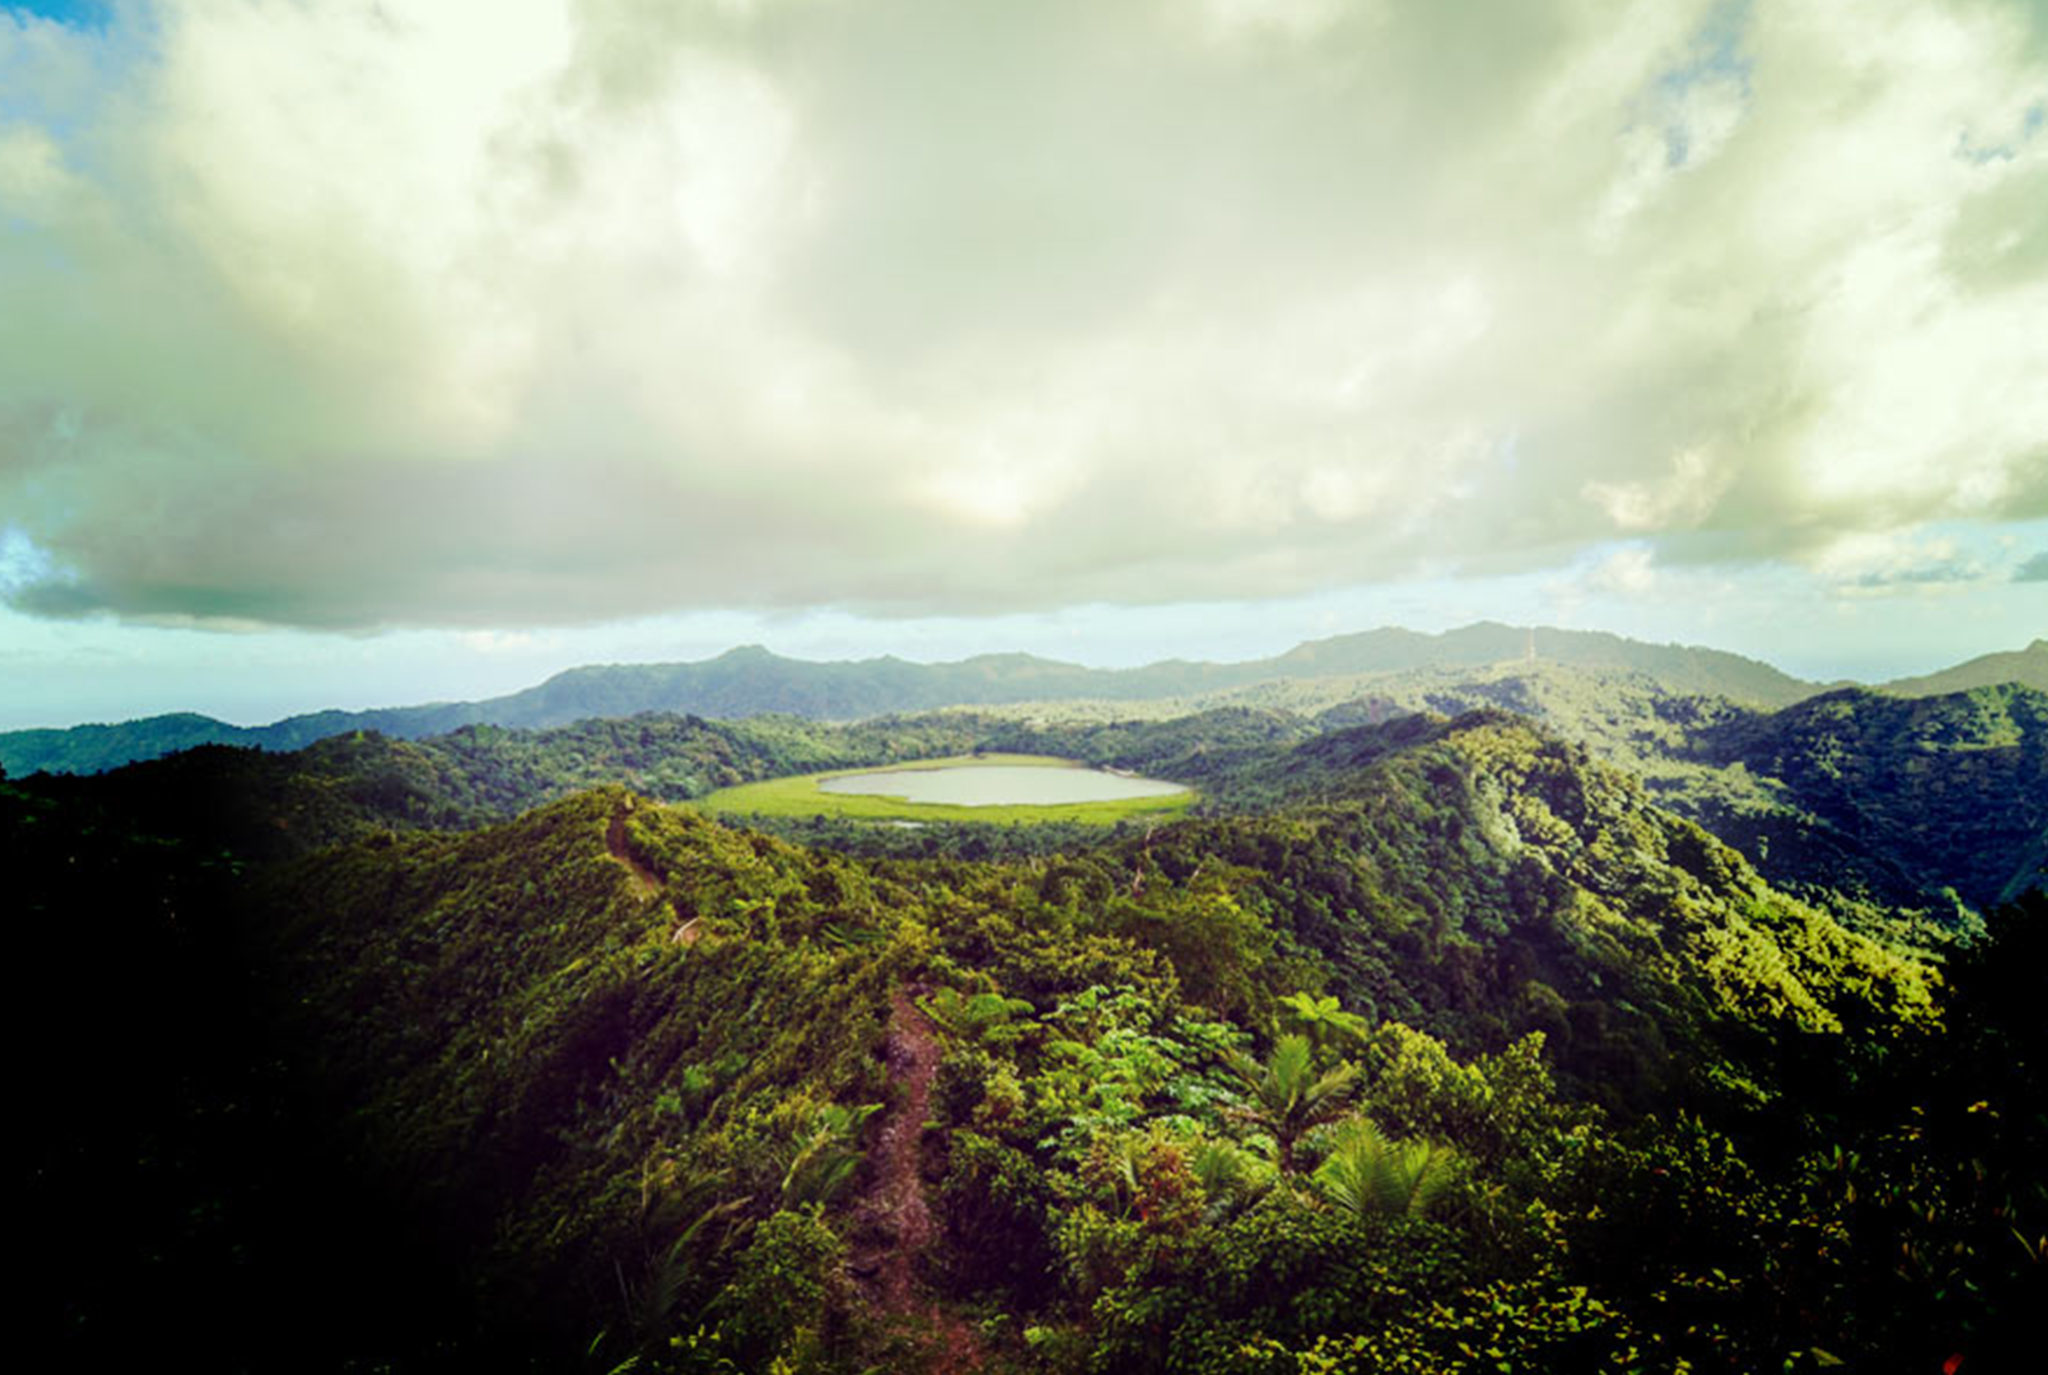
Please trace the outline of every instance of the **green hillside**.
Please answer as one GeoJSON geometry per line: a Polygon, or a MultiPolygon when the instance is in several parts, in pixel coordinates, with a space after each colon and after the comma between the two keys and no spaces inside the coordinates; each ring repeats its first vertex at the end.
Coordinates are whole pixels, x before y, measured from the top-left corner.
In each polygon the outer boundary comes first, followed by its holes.
{"type": "Polygon", "coordinates": [[[1796,847],[1776,862],[1807,883],[1843,886],[1853,874],[1880,902],[1903,903],[1950,888],[1967,903],[1987,909],[2008,893],[2048,883],[2038,861],[2040,837],[2048,830],[2048,693],[2010,683],[1946,695],[1903,699],[1854,689],[1828,694],[1768,716],[1727,716],[1695,734],[1694,756],[1721,769],[1738,769],[1782,786],[1780,806],[1758,812],[1730,811],[1719,828],[1737,835],[1746,817],[1776,835],[1772,848],[1796,847]]]}
{"type": "Polygon", "coordinates": [[[1503,666],[1476,675],[1436,672],[1389,681],[1378,696],[1323,710],[1317,723],[1330,726],[1407,711],[1505,710],[1524,717],[1642,778],[1661,804],[1698,822],[1741,851],[1776,883],[1818,896],[1826,890],[1865,908],[1912,909],[1937,924],[1954,924],[1958,902],[1981,911],[2048,881],[2039,858],[2040,838],[2048,829],[2048,694],[2015,683],[1911,700],[1863,689],[1838,689],[1772,712],[1746,707],[1724,698],[1674,693],[1646,674],[1537,665],[1503,666]]]}
{"type": "MultiPolygon", "coordinates": [[[[293,754],[200,751],[197,765],[180,756],[116,775],[107,785],[121,792],[149,791],[155,778],[212,777],[210,811],[225,816],[264,810],[273,847],[343,837],[366,825],[480,825],[592,786],[621,781],[652,797],[676,802],[771,779],[984,751],[1053,755],[1194,785],[1208,813],[1241,813],[1299,794],[1320,769],[1308,742],[1376,721],[1399,740],[1429,728],[1426,719],[1400,726],[1401,713],[1511,712],[1639,777],[1661,805],[1699,822],[1783,886],[1861,925],[1938,942],[1996,903],[2044,884],[2039,839],[2048,828],[2048,697],[2020,687],[1913,700],[1847,689],[1771,714],[1718,699],[1673,695],[1639,674],[1540,665],[1415,676],[1386,696],[1329,708],[1312,718],[1284,710],[1231,707],[1165,719],[1050,721],[957,711],[839,726],[780,716],[729,722],[655,715],[530,731],[479,725],[413,742],[346,734],[293,754]]],[[[814,824],[818,806],[769,823],[787,837],[876,853],[1046,851],[1077,842],[1057,830],[1029,838],[984,827],[954,834],[814,824]]]]}
{"type": "MultiPolygon", "coordinates": [[[[722,1370],[1794,1370],[1968,1361],[2013,1370],[2042,1225],[2039,1023],[2014,972],[2045,930],[2038,900],[1943,972],[1771,887],[1743,858],[1574,745],[1499,711],[1314,732],[1256,712],[1130,726],[1090,747],[1181,761],[1228,799],[1204,817],[1011,860],[867,858],[783,842],[605,786],[483,828],[443,829],[492,805],[491,737],[468,733],[462,769],[430,743],[337,740],[298,757],[213,749],[103,777],[0,783],[0,822],[44,1008],[75,1023],[33,1073],[49,1122],[29,1243],[45,1256],[33,1302],[83,1366],[204,1345],[231,1368],[722,1370]]],[[[678,720],[665,740],[700,767],[719,741],[749,768],[774,764],[760,739],[678,720]]],[[[536,766],[595,737],[499,741],[536,766]]],[[[782,754],[852,744],[790,723],[782,754]]]]}
{"type": "Polygon", "coordinates": [[[2022,650],[1983,655],[1947,669],[1920,677],[1895,680],[1881,685],[1880,691],[1902,696],[1934,696],[2015,682],[2041,692],[2048,692],[2048,639],[2035,639],[2022,650]]]}

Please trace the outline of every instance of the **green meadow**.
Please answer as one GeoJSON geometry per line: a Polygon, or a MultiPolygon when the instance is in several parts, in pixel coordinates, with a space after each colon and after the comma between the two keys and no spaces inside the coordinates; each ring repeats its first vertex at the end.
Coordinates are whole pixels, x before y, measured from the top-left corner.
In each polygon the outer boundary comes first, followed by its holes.
{"type": "Polygon", "coordinates": [[[998,765],[1056,768],[1085,768],[1074,761],[1050,756],[989,753],[838,770],[779,778],[720,789],[691,804],[716,814],[791,817],[827,816],[863,820],[1001,824],[1075,822],[1107,825],[1130,817],[1184,811],[1196,798],[1192,789],[1169,795],[1074,803],[971,806],[920,802],[874,794],[843,794],[823,792],[817,785],[832,778],[872,772],[926,770],[998,765]]]}

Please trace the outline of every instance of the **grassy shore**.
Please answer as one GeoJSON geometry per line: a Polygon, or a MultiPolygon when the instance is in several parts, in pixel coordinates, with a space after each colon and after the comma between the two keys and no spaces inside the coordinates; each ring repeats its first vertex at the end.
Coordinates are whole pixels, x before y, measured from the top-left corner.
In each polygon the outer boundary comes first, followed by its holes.
{"type": "Polygon", "coordinates": [[[1171,795],[1064,804],[968,806],[911,802],[903,799],[869,794],[836,794],[820,791],[818,783],[832,778],[888,770],[925,770],[983,765],[1000,765],[1074,768],[1087,767],[1067,759],[1035,755],[991,754],[942,758],[781,778],[723,789],[696,800],[695,805],[715,814],[790,817],[828,816],[887,821],[966,822],[993,824],[1068,822],[1107,824],[1135,816],[1179,812],[1196,799],[1192,789],[1171,795]]]}

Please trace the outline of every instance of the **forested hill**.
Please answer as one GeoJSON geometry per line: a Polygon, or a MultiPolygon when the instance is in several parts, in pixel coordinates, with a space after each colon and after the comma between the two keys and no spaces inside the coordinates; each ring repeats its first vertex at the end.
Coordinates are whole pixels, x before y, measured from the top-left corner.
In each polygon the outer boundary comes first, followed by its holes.
{"type": "MultiPolygon", "coordinates": [[[[1774,713],[1743,710],[1719,699],[1670,696],[1635,674],[1592,675],[1542,667],[1457,683],[1447,676],[1409,699],[1449,713],[1513,713],[1639,777],[1660,804],[1705,825],[1772,879],[1867,928],[1874,923],[1917,923],[1934,942],[1974,921],[1956,903],[1980,912],[2047,882],[2041,837],[2048,828],[2048,695],[2017,687],[1913,700],[1843,689],[1774,713]]],[[[1393,749],[1442,729],[1442,718],[1385,703],[1372,710],[1340,708],[1315,717],[1235,706],[1164,720],[1047,724],[957,711],[836,726],[787,716],[724,722],[660,714],[527,731],[480,725],[417,741],[345,734],[290,754],[209,748],[109,774],[105,787],[144,806],[198,788],[221,817],[256,816],[273,851],[345,838],[368,826],[477,826],[586,788],[620,781],[659,800],[686,801],[735,784],[792,774],[989,750],[1053,754],[1196,785],[1204,812],[1253,813],[1344,786],[1345,751],[1393,749]]],[[[950,843],[939,831],[839,830],[837,841],[908,853],[950,843]]],[[[1019,836],[1005,844],[1042,850],[1069,842],[1059,833],[1019,836]]]]}
{"type": "Polygon", "coordinates": [[[2023,650],[1984,655],[1942,671],[1920,677],[1893,681],[1883,684],[1881,690],[1901,696],[1930,696],[2016,682],[2042,692],[2048,692],[2048,639],[2035,639],[2023,650]]]}
{"type": "Polygon", "coordinates": [[[1868,907],[1917,909],[1941,923],[1953,916],[1956,899],[1981,911],[2048,882],[2041,839],[2048,830],[2048,693],[2016,683],[1914,698],[1860,688],[1836,689],[1773,712],[1743,707],[1722,698],[1669,694],[1646,675],[1540,666],[1496,668],[1477,675],[1431,674],[1393,681],[1359,710],[1341,707],[1321,713],[1318,723],[1339,724],[1401,710],[1516,712],[1643,778],[1662,804],[1700,822],[1745,853],[1778,884],[1845,893],[1868,907]]]}
{"type": "Polygon", "coordinates": [[[1732,653],[1698,647],[1652,644],[1606,633],[1481,623],[1435,636],[1390,629],[1306,643],[1267,663],[1280,670],[1260,675],[1267,678],[1298,678],[1428,670],[1468,670],[1525,661],[1647,674],[1667,692],[1712,695],[1759,707],[1783,706],[1819,690],[1818,685],[1796,679],[1767,664],[1732,653]]]}
{"type": "Polygon", "coordinates": [[[1829,693],[1772,714],[1727,714],[1702,727],[1689,743],[1693,757],[1725,771],[1773,781],[1777,796],[1766,806],[1715,806],[1695,797],[1695,808],[1725,834],[1739,837],[1745,820],[1759,826],[1786,877],[1838,886],[1855,871],[1879,900],[1900,904],[1950,886],[1965,901],[1983,910],[2048,883],[2041,843],[2048,830],[2048,693],[2013,684],[1904,700],[1860,689],[1829,693]]]}
{"type": "Polygon", "coordinates": [[[739,648],[704,662],[583,667],[566,671],[531,689],[491,700],[355,712],[326,711],[249,729],[190,715],[159,717],[115,725],[0,733],[0,763],[9,773],[94,771],[206,742],[292,749],[347,730],[372,730],[405,739],[441,734],[472,723],[534,728],[655,711],[731,718],[780,713],[840,722],[943,707],[1082,700],[1133,701],[1198,697],[1267,682],[1470,668],[1535,656],[1543,662],[1644,672],[1672,692],[1709,693],[1760,706],[1782,705],[1819,689],[1753,660],[1711,649],[1642,643],[1607,634],[1483,623],[1436,636],[1388,628],[1307,643],[1274,658],[1232,663],[1170,661],[1128,670],[1093,669],[1020,654],[983,656],[955,663],[919,664],[888,657],[855,662],[820,663],[784,658],[757,647],[739,648]]]}
{"type": "Polygon", "coordinates": [[[0,835],[36,996],[66,1019],[29,1068],[38,1108],[28,1311],[79,1369],[202,1349],[222,1368],[730,1371],[1279,1372],[1922,1369],[2019,1370],[2045,1246],[2038,1018],[2009,978],[2041,944],[2042,912],[2015,914],[1993,954],[1937,971],[1774,889],[1732,850],[1654,805],[1636,780],[1502,712],[1254,741],[1261,718],[1231,715],[1229,751],[1156,730],[1147,748],[1204,759],[1265,803],[1059,854],[999,862],[861,859],[727,827],[614,786],[575,794],[512,821],[460,832],[376,824],[422,746],[364,738],[296,757],[210,749],[104,778],[0,782],[0,835]],[[211,803],[255,783],[310,810],[223,812],[211,803]],[[275,846],[322,814],[347,844],[275,846]]]}

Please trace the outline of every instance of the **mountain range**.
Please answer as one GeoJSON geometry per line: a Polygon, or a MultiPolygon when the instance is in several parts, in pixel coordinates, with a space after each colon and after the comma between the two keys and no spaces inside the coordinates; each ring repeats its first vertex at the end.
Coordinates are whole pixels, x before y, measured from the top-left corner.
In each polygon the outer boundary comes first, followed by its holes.
{"type": "MultiPolygon", "coordinates": [[[[531,688],[492,699],[357,711],[326,710],[247,728],[188,712],[118,723],[0,733],[0,767],[17,776],[37,771],[90,773],[207,743],[290,750],[329,736],[363,729],[412,740],[475,724],[536,728],[661,710],[728,719],[783,713],[819,720],[847,721],[948,707],[1070,702],[1133,703],[1166,699],[1205,705],[1226,694],[1276,685],[1379,679],[1542,664],[1644,675],[1666,693],[1714,696],[1750,707],[1784,707],[1831,686],[1803,681],[1756,660],[1708,648],[1650,644],[1604,633],[1482,623],[1434,635],[1388,628],[1303,643],[1278,657],[1229,663],[1170,660],[1130,669],[1096,669],[1023,654],[986,655],[952,663],[920,664],[888,656],[844,663],[789,659],[752,645],[693,663],[584,666],[560,673],[531,688]]],[[[1941,674],[1883,685],[1881,691],[1917,696],[2012,680],[2048,691],[2048,641],[2036,641],[2023,651],[1977,659],[1941,674]]]]}

